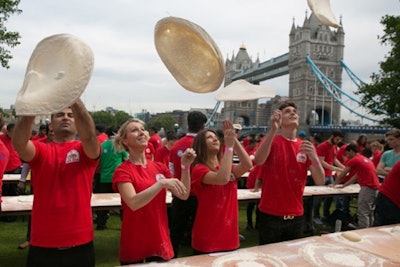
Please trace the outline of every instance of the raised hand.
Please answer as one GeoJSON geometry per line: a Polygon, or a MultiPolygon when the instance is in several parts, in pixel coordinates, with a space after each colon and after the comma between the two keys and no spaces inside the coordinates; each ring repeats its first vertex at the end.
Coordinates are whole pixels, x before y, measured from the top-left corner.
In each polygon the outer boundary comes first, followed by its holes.
{"type": "Polygon", "coordinates": [[[278,129],[281,127],[282,121],[282,111],[280,110],[274,110],[273,114],[271,116],[270,120],[271,128],[278,129]]]}
{"type": "Polygon", "coordinates": [[[196,151],[192,148],[187,148],[183,155],[182,154],[181,160],[181,164],[187,166],[187,165],[191,165],[196,157],[197,157],[196,151]]]}

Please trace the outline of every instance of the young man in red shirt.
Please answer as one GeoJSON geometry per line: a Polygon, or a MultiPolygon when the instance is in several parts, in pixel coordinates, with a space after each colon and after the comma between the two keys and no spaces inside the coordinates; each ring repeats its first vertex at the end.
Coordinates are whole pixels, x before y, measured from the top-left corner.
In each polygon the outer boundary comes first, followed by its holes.
{"type": "Polygon", "coordinates": [[[358,181],[358,182],[361,187],[358,197],[358,206],[357,210],[358,226],[360,228],[365,228],[373,226],[373,208],[376,197],[378,193],[379,182],[373,162],[368,158],[358,153],[359,150],[357,145],[353,144],[350,144],[345,147],[346,156],[348,160],[344,163],[345,167],[344,171],[339,174],[332,186],[337,186],[345,187],[358,181]],[[342,185],[339,185],[349,172],[353,173],[353,176],[346,182],[342,185]]]}
{"type": "MultiPolygon", "coordinates": [[[[338,149],[337,144],[343,139],[343,135],[340,131],[334,130],[331,134],[329,139],[321,143],[317,148],[317,153],[320,161],[323,167],[325,175],[325,185],[331,185],[334,181],[333,172],[342,171],[344,167],[343,165],[337,158],[338,149]]],[[[330,209],[333,199],[332,197],[324,197],[326,198],[318,197],[313,197],[313,210],[314,222],[317,224],[322,224],[322,221],[327,221],[329,217],[330,213],[330,209]],[[323,202],[323,216],[324,217],[320,218],[320,212],[319,212],[322,200],[323,202]]]]}
{"type": "Polygon", "coordinates": [[[261,164],[262,192],[258,207],[259,211],[259,245],[295,239],[303,237],[304,219],[303,194],[307,178],[307,170],[309,169],[316,185],[322,185],[324,182],[324,173],[312,142],[299,140],[296,135],[299,119],[296,105],[292,102],[284,102],[279,108],[273,112],[270,121],[270,129],[268,133],[257,150],[254,160],[255,164],[261,164]],[[278,135],[279,128],[281,133],[278,135]]]}

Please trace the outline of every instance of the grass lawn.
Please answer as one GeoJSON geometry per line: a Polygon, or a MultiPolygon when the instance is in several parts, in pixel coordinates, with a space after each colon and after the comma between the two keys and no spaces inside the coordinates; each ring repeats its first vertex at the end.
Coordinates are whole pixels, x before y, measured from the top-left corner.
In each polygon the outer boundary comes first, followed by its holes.
{"type": "MultiPolygon", "coordinates": [[[[25,240],[27,225],[27,216],[18,216],[16,222],[6,222],[0,221],[0,267],[16,267],[25,266],[25,262],[28,249],[20,250],[16,247],[25,240]]],[[[119,266],[118,255],[120,228],[120,217],[116,214],[112,214],[107,223],[107,229],[100,231],[95,230],[95,238],[94,242],[96,257],[96,266],[102,267],[119,266]]],[[[258,242],[258,234],[257,230],[246,231],[246,203],[240,203],[239,208],[239,224],[240,232],[245,238],[245,240],[241,242],[241,247],[257,246],[258,242]]],[[[315,229],[314,234],[319,234],[322,232],[328,232],[332,231],[331,227],[325,225],[315,229]]],[[[179,257],[192,255],[192,251],[190,247],[186,246],[181,249],[179,257]]],[[[352,214],[354,214],[354,210],[353,208],[352,214]]]]}

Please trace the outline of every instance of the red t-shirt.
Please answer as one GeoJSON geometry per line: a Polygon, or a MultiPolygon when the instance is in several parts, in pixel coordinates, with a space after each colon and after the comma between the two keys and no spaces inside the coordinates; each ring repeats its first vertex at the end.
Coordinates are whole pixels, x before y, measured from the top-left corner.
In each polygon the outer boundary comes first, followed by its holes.
{"type": "MultiPolygon", "coordinates": [[[[150,202],[143,207],[133,212],[121,198],[123,213],[121,229],[119,256],[120,261],[127,262],[131,262],[138,261],[151,256],[158,256],[166,260],[171,259],[174,255],[169,235],[166,202],[166,189],[159,192],[150,202]]],[[[147,166],[136,165],[129,161],[124,161],[115,171],[113,177],[113,188],[118,193],[117,184],[125,182],[132,183],[137,194],[151,186],[159,179],[170,178],[171,174],[168,168],[159,162],[147,161],[147,166]]]]}
{"type": "Polygon", "coordinates": [[[381,193],[387,197],[399,208],[400,208],[400,193],[399,195],[400,189],[400,161],[398,161],[392,168],[391,170],[382,183],[379,189],[380,193],[381,193]]]}
{"type": "Polygon", "coordinates": [[[170,170],[173,176],[180,179],[181,177],[181,158],[183,154],[186,150],[187,148],[191,148],[192,146],[193,141],[196,134],[192,133],[188,133],[183,137],[174,143],[173,147],[171,148],[170,161],[170,170]]]}
{"type": "Polygon", "coordinates": [[[163,163],[164,165],[168,167],[169,165],[170,159],[170,155],[171,151],[165,146],[163,146],[157,149],[155,154],[154,161],[163,163]]]}
{"type": "MultiPolygon", "coordinates": [[[[332,144],[328,141],[324,141],[326,142],[322,142],[317,148],[317,153],[319,157],[324,157],[324,161],[331,165],[335,164],[334,163],[334,160],[336,156],[337,152],[337,146],[332,144]]],[[[332,171],[333,170],[324,168],[325,176],[326,177],[332,176],[332,171]]]]}
{"type": "Polygon", "coordinates": [[[247,146],[244,148],[246,152],[249,156],[254,155],[257,149],[257,146],[253,147],[255,148],[249,148],[251,147],[247,146]]]}
{"type": "Polygon", "coordinates": [[[9,138],[7,134],[2,134],[1,136],[0,134],[0,139],[4,144],[8,150],[9,152],[9,158],[8,163],[6,167],[5,172],[13,171],[14,170],[20,167],[21,167],[22,163],[20,159],[19,155],[12,145],[12,141],[11,138],[9,138]]]}
{"type": "Polygon", "coordinates": [[[31,244],[36,246],[54,248],[75,246],[84,244],[93,240],[94,236],[91,204],[92,186],[92,182],[95,168],[97,164],[97,160],[89,159],[84,152],[81,141],[75,140],[70,142],[60,143],[51,142],[47,144],[40,142],[33,142],[36,149],[36,153],[33,159],[29,163],[32,173],[35,173],[35,178],[31,182],[35,189],[31,220],[31,244]]]}
{"type": "Polygon", "coordinates": [[[108,135],[104,133],[99,133],[101,134],[97,135],[97,138],[100,144],[108,140],[108,135]]]}
{"type": "Polygon", "coordinates": [[[262,166],[260,176],[262,179],[262,191],[259,206],[260,211],[275,216],[283,216],[287,215],[300,216],[304,214],[303,203],[303,194],[307,178],[307,169],[311,162],[308,158],[301,162],[297,162],[297,155],[302,141],[299,139],[293,140],[289,140],[279,135],[274,137],[271,147],[270,154],[262,166]]]}
{"type": "Polygon", "coordinates": [[[153,134],[150,138],[148,142],[152,143],[153,146],[156,152],[162,145],[162,138],[157,134],[153,134]]]}
{"type": "Polygon", "coordinates": [[[345,150],[347,146],[347,144],[343,145],[339,148],[339,149],[336,155],[336,157],[340,163],[341,161],[342,165],[347,159],[347,156],[345,150]]]}
{"type": "Polygon", "coordinates": [[[210,170],[207,165],[197,164],[193,168],[191,174],[193,190],[197,198],[198,204],[195,220],[192,231],[192,247],[196,250],[207,253],[212,252],[233,250],[239,247],[238,207],[237,190],[237,181],[232,173],[230,181],[224,185],[211,185],[202,183],[203,178],[210,170]]]}
{"type": "Polygon", "coordinates": [[[373,151],[372,158],[372,162],[373,162],[375,167],[377,167],[377,166],[379,163],[382,155],[382,151],[378,150],[374,152],[373,151]]]}
{"type": "Polygon", "coordinates": [[[359,154],[357,154],[357,155],[350,159],[346,161],[344,165],[351,168],[357,176],[357,180],[360,185],[361,186],[365,186],[369,187],[373,189],[378,189],[380,184],[377,176],[375,167],[371,160],[364,156],[359,154]]]}
{"type": "Polygon", "coordinates": [[[148,142],[146,147],[145,150],[145,155],[147,160],[153,161],[154,159],[155,151],[154,147],[152,143],[148,142]]]}
{"type": "Polygon", "coordinates": [[[0,139],[0,204],[2,201],[1,197],[2,195],[2,187],[3,175],[8,162],[9,156],[9,152],[8,150],[2,141],[0,139]]]}
{"type": "Polygon", "coordinates": [[[253,189],[255,187],[255,183],[258,177],[259,179],[260,177],[260,170],[262,165],[255,165],[257,166],[253,166],[249,173],[249,174],[246,180],[246,188],[249,189],[253,189]]]}
{"type": "Polygon", "coordinates": [[[35,141],[41,141],[41,140],[46,138],[47,136],[46,135],[42,136],[41,136],[38,134],[35,135],[30,138],[30,140],[35,141]]]}

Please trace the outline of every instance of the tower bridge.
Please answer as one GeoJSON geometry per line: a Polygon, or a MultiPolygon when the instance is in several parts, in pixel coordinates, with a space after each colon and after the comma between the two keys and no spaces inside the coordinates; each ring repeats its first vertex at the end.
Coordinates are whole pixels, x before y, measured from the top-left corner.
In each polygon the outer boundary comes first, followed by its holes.
{"type": "Polygon", "coordinates": [[[244,79],[254,84],[258,84],[262,81],[275,78],[281,76],[289,74],[289,53],[286,53],[280,56],[279,56],[258,64],[253,67],[254,68],[243,69],[236,73],[232,77],[232,81],[238,80],[240,79],[244,79]]]}
{"type": "Polygon", "coordinates": [[[272,113],[282,102],[289,99],[297,104],[300,118],[299,128],[311,132],[323,132],[331,131],[339,127],[345,132],[351,132],[383,134],[389,129],[380,127],[366,127],[362,126],[352,127],[341,127],[341,111],[342,103],[336,100],[341,99],[341,92],[336,90],[330,93],[317,79],[314,69],[309,66],[310,60],[325,77],[339,88],[342,84],[343,67],[341,62],[344,54],[344,29],[341,21],[342,27],[332,30],[327,26],[321,24],[312,13],[308,18],[307,13],[302,26],[296,26],[294,20],[289,35],[289,52],[262,62],[257,58],[255,62],[251,60],[243,44],[236,55],[226,61],[225,86],[236,80],[244,79],[254,84],[285,75],[289,75],[288,96],[278,96],[260,105],[257,100],[237,102],[225,101],[222,111],[222,117],[249,127],[253,125],[260,127],[267,127],[272,113]]]}

